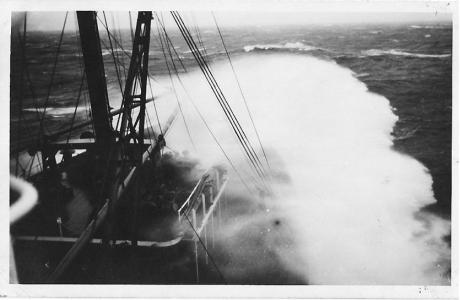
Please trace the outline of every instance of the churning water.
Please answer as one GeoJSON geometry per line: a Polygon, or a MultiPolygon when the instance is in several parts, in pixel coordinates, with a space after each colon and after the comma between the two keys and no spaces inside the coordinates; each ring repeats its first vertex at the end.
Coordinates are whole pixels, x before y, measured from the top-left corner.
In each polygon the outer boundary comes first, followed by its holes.
{"type": "MultiPolygon", "coordinates": [[[[448,284],[448,273],[450,262],[450,248],[442,238],[450,233],[450,223],[433,214],[419,211],[426,205],[436,202],[432,189],[432,178],[426,167],[413,158],[394,150],[391,132],[397,119],[388,100],[382,96],[369,92],[364,84],[354,77],[351,71],[332,62],[312,57],[292,54],[246,54],[233,62],[271,165],[272,182],[275,192],[275,196],[263,198],[245,189],[234,172],[230,171],[232,182],[228,192],[235,194],[231,216],[217,234],[219,249],[233,258],[222,267],[227,277],[237,282],[244,282],[244,278],[270,273],[278,263],[310,284],[448,284]]],[[[227,162],[191,103],[192,99],[246,182],[251,182],[250,172],[238,142],[201,73],[197,70],[181,76],[183,87],[176,77],[173,81],[193,142],[189,138],[180,114],[167,137],[167,143],[172,149],[186,151],[200,158],[204,165],[227,162]]],[[[255,147],[258,143],[228,63],[212,64],[213,73],[255,147]]],[[[157,108],[165,120],[177,102],[170,78],[164,76],[154,88],[157,92],[157,108]]]]}

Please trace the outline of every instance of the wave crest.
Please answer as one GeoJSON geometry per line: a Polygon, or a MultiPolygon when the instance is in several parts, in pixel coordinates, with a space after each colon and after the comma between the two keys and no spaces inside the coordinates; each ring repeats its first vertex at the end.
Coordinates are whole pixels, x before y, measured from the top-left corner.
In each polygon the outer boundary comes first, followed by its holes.
{"type": "Polygon", "coordinates": [[[388,55],[401,56],[411,57],[424,58],[442,58],[451,57],[451,54],[430,54],[414,53],[406,52],[395,49],[386,50],[376,49],[371,49],[367,50],[361,51],[362,54],[366,56],[384,56],[388,55]]]}
{"type": "Polygon", "coordinates": [[[264,44],[248,45],[243,48],[245,52],[257,51],[264,50],[293,50],[306,51],[310,51],[320,49],[318,48],[313,46],[307,45],[301,42],[288,42],[284,44],[264,44]]]}

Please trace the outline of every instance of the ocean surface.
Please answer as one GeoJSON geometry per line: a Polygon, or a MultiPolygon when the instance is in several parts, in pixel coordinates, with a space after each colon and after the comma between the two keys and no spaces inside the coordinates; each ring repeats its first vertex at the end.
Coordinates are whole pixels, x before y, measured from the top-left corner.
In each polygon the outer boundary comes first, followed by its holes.
{"type": "MultiPolygon", "coordinates": [[[[322,99],[310,99],[317,94],[308,92],[309,82],[314,82],[316,72],[323,69],[331,75],[318,75],[318,89],[324,89],[323,82],[330,85],[330,94],[334,95],[334,73],[346,86],[337,87],[336,98],[341,98],[350,89],[348,98],[352,98],[354,84],[364,84],[362,94],[369,93],[388,100],[392,111],[382,111],[389,116],[383,123],[390,123],[391,151],[413,158],[421,164],[416,174],[429,174],[431,178],[422,180],[429,194],[432,188],[435,200],[422,201],[409,213],[416,219],[420,210],[448,223],[451,217],[451,146],[452,124],[452,24],[422,23],[387,24],[283,26],[247,27],[222,27],[221,31],[229,54],[234,61],[236,74],[241,70],[241,87],[251,89],[247,95],[256,95],[258,82],[263,89],[264,75],[275,84],[279,78],[278,91],[284,90],[285,97],[278,99],[279,105],[289,106],[291,92],[307,90],[301,95],[314,102],[322,99]],[[250,73],[252,67],[263,68],[266,63],[267,70],[250,73]],[[350,73],[353,79],[341,75],[340,69],[350,73]],[[296,66],[306,72],[299,73],[296,66]]],[[[11,74],[11,151],[35,146],[43,107],[47,106],[43,127],[50,133],[89,118],[88,99],[84,82],[82,92],[79,92],[82,81],[82,65],[78,34],[66,31],[57,57],[60,32],[38,32],[29,28],[24,49],[16,33],[12,31],[11,74]]],[[[324,146],[346,149],[340,138],[341,125],[333,122],[353,122],[362,116],[358,111],[334,118],[334,108],[353,111],[355,104],[339,103],[330,105],[331,117],[325,100],[306,108],[305,118],[325,115],[314,124],[300,123],[319,127],[316,131],[322,133],[313,137],[306,135],[295,143],[285,142],[293,147],[275,148],[276,156],[289,156],[292,149],[300,143],[321,145],[321,136],[336,137],[336,145],[327,142],[324,146]]],[[[114,59],[128,67],[132,36],[129,30],[113,30],[111,41],[107,37],[107,33],[100,22],[100,31],[110,99],[116,109],[121,99],[119,82],[114,66],[114,59]]],[[[222,65],[229,63],[216,27],[197,28],[189,26],[208,62],[217,74],[223,74],[222,65]]],[[[153,22],[149,71],[155,82],[154,88],[168,81],[168,70],[156,26],[153,22]]],[[[178,31],[173,29],[167,32],[174,46],[175,64],[182,74],[200,74],[194,58],[178,31]],[[180,57],[186,70],[179,63],[176,54],[180,57]]],[[[343,127],[358,131],[351,136],[360,148],[360,131],[364,142],[368,140],[368,129],[374,126],[370,119],[370,125],[343,127]]],[[[406,171],[404,163],[395,166],[395,181],[408,180],[391,184],[408,186],[411,176],[398,176],[406,171]]],[[[328,274],[307,274],[306,282],[328,283],[328,274]]],[[[247,97],[251,108],[255,107],[267,114],[276,110],[275,106],[264,107],[264,103],[251,104],[251,98],[247,97]]],[[[363,106],[370,105],[369,109],[361,111],[371,117],[380,104],[363,100],[363,106]]],[[[450,234],[442,229],[436,238],[450,245],[450,234]]],[[[385,158],[375,154],[372,160],[368,160],[366,166],[382,164],[385,158]]],[[[446,268],[440,281],[444,285],[449,279],[450,267],[446,268]]],[[[385,278],[371,278],[372,283],[393,282],[385,278]]],[[[283,122],[275,125],[304,130],[295,125],[283,122]]],[[[242,277],[237,266],[227,273],[242,277]]],[[[121,68],[118,75],[123,84],[126,72],[121,68]]],[[[331,283],[350,283],[332,276],[331,283]]],[[[299,273],[290,261],[284,264],[299,273]]],[[[450,263],[450,252],[442,258],[450,263]]],[[[271,134],[267,128],[262,137],[271,134]]],[[[279,138],[294,139],[294,135],[279,138]]],[[[321,167],[316,173],[321,177],[321,167]]],[[[289,177],[296,173],[287,171],[289,177]]],[[[329,189],[334,189],[333,180],[329,189]]],[[[365,169],[372,175],[374,171],[365,169]]],[[[301,167],[309,168],[308,164],[301,167]]]]}

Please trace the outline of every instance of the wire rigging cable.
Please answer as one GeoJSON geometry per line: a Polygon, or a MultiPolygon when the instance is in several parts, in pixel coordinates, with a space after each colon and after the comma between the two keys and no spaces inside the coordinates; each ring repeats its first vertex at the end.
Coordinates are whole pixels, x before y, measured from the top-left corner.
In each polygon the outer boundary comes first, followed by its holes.
{"type": "Polygon", "coordinates": [[[169,66],[168,60],[165,52],[162,35],[159,29],[158,20],[158,18],[156,18],[157,28],[158,35],[165,62],[168,72],[175,97],[177,103],[186,129],[187,134],[191,143],[191,144],[195,151],[197,151],[197,149],[191,135],[188,124],[187,124],[183,111],[181,103],[180,103],[178,95],[177,95],[173,80],[169,66]]]}
{"type": "MultiPolygon", "coordinates": [[[[163,133],[159,117],[157,109],[155,102],[155,100],[154,99],[153,103],[156,116],[156,117],[158,124],[159,129],[161,134],[163,135],[163,133]]],[[[153,91],[151,83],[151,79],[149,75],[148,80],[150,92],[153,98],[153,91]]]]}
{"type": "Polygon", "coordinates": [[[198,240],[209,257],[211,261],[218,273],[222,281],[226,284],[227,284],[227,281],[225,279],[225,278],[214,260],[212,256],[209,252],[207,248],[203,242],[199,235],[193,226],[187,214],[183,215],[185,216],[189,224],[198,240]]]}
{"type": "MultiPolygon", "coordinates": [[[[25,66],[25,53],[24,55],[26,40],[27,17],[27,14],[24,15],[24,20],[23,27],[24,37],[22,41],[19,42],[22,44],[22,50],[23,48],[22,55],[20,73],[20,82],[18,102],[19,106],[19,121],[17,125],[17,137],[19,141],[21,138],[21,127],[23,116],[22,105],[24,94],[24,90],[23,86],[25,66]]],[[[20,165],[19,160],[19,150],[16,154],[16,158],[15,175],[18,176],[18,170],[20,166],[24,175],[26,170],[20,165]]]]}
{"type": "Polygon", "coordinates": [[[19,44],[21,48],[22,59],[23,63],[23,67],[26,74],[26,78],[33,103],[36,115],[39,120],[41,118],[36,98],[35,90],[32,83],[30,75],[30,73],[27,62],[26,47],[25,48],[26,43],[27,31],[27,13],[25,13],[24,18],[24,23],[23,32],[22,36],[20,30],[18,30],[18,34],[19,44]]]}
{"type": "MultiPolygon", "coordinates": [[[[86,75],[84,71],[84,69],[82,61],[82,55],[78,55],[79,59],[78,58],[80,72],[81,76],[81,80],[78,93],[77,98],[76,104],[74,110],[70,124],[70,127],[72,130],[75,122],[78,107],[80,103],[81,96],[82,94],[84,95],[83,89],[85,81],[86,75]]],[[[80,44],[78,29],[77,18],[74,18],[75,22],[75,39],[78,45],[79,44],[80,44]]],[[[66,144],[67,142],[68,144],[72,134],[72,131],[69,131],[69,133],[67,137],[66,144]]],[[[81,51],[81,48],[77,47],[80,51],[81,51]]],[[[86,97],[84,96],[84,97],[86,101],[86,97]]]]}
{"type": "Polygon", "coordinates": [[[254,122],[253,117],[248,105],[237,75],[235,70],[230,56],[225,43],[223,37],[222,33],[218,24],[215,16],[213,12],[211,12],[215,24],[221,40],[223,46],[234,76],[238,86],[240,92],[250,119],[258,140],[258,142],[263,153],[268,168],[270,171],[270,165],[264,148],[261,142],[261,140],[257,129],[254,122]]]}
{"type": "Polygon", "coordinates": [[[203,58],[191,35],[180,16],[175,15],[175,20],[179,20],[181,25],[180,27],[181,31],[199,65],[213,90],[216,97],[239,140],[256,171],[259,177],[264,181],[265,174],[259,158],[255,152],[239,122],[233,112],[215,79],[206,62],[203,58]]]}
{"type": "Polygon", "coordinates": [[[66,25],[68,14],[68,10],[65,15],[64,21],[61,32],[55,56],[52,70],[50,83],[48,87],[47,94],[44,105],[42,116],[40,120],[40,133],[43,134],[43,125],[46,114],[46,111],[51,92],[52,87],[54,82],[54,78],[56,71],[58,59],[63,39],[65,27],[66,25]]]}
{"type": "Polygon", "coordinates": [[[191,35],[178,12],[171,12],[172,15],[176,23],[200,68],[207,80],[211,88],[226,116],[232,128],[257,174],[267,190],[268,186],[265,180],[266,177],[264,168],[257,154],[254,150],[241,125],[227,101],[223,93],[211,72],[206,62],[203,58],[191,35]]]}
{"type": "MultiPolygon", "coordinates": [[[[78,94],[76,103],[72,117],[71,122],[71,127],[70,125],[71,130],[73,128],[77,112],[78,107],[79,105],[82,92],[84,84],[85,78],[86,77],[84,73],[83,72],[82,76],[78,94]]],[[[66,144],[67,142],[68,144],[72,134],[72,131],[69,131],[69,133],[67,137],[66,144]]]]}
{"type": "MultiPolygon", "coordinates": [[[[252,192],[245,180],[244,180],[234,164],[228,155],[225,151],[215,135],[205,119],[194,102],[192,98],[189,94],[186,88],[179,75],[179,73],[173,59],[172,54],[170,47],[174,49],[174,45],[173,45],[171,40],[168,40],[168,53],[170,57],[175,74],[187,97],[207,129],[213,139],[216,143],[219,148],[242,183],[247,190],[251,193],[252,192]]],[[[164,31],[166,31],[164,24],[160,19],[159,23],[164,31]]],[[[251,180],[256,181],[252,176],[251,180]]],[[[181,61],[180,57],[177,58],[181,61]]]]}
{"type": "Polygon", "coordinates": [[[120,90],[121,94],[123,94],[123,90],[121,76],[120,77],[117,61],[119,61],[118,55],[117,53],[117,58],[115,55],[112,42],[111,36],[109,31],[108,26],[107,20],[105,12],[103,12],[103,15],[105,23],[106,26],[105,26],[107,33],[112,56],[114,63],[116,74],[120,90]]]}

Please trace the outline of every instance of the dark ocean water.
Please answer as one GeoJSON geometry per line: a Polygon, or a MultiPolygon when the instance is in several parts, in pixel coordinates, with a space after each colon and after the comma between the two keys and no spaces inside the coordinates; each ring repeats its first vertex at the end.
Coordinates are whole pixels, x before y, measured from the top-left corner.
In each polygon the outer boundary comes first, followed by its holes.
{"type": "MultiPolygon", "coordinates": [[[[413,156],[428,168],[433,177],[433,188],[437,203],[426,208],[450,220],[451,206],[451,145],[452,123],[452,24],[418,24],[384,24],[335,26],[298,26],[239,28],[221,28],[228,51],[233,58],[251,55],[262,55],[275,52],[318,57],[325,60],[333,61],[352,70],[357,78],[366,84],[370,91],[385,96],[390,102],[398,119],[393,131],[395,149],[413,156]]],[[[78,35],[74,32],[65,32],[58,57],[56,55],[60,32],[35,32],[32,27],[27,34],[25,48],[21,44],[16,31],[12,33],[11,62],[11,151],[36,144],[42,107],[47,105],[47,113],[44,119],[44,128],[49,132],[68,127],[74,122],[90,117],[85,85],[80,97],[78,96],[82,78],[82,66],[78,35]],[[72,121],[74,112],[76,121],[72,121]],[[79,105],[75,111],[77,101],[79,105]]],[[[216,28],[203,28],[191,30],[210,63],[227,59],[216,28]]],[[[112,54],[106,31],[100,26],[103,53],[106,67],[109,95],[117,104],[121,97],[112,54]]],[[[129,30],[113,31],[116,41],[112,39],[114,54],[120,65],[128,65],[131,45],[131,35],[129,30]]],[[[167,74],[161,45],[155,27],[152,34],[149,68],[153,77],[167,74]]],[[[188,72],[197,68],[195,61],[178,31],[170,30],[169,35],[188,72]]],[[[121,81],[126,73],[121,69],[121,81]]]]}

